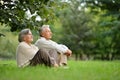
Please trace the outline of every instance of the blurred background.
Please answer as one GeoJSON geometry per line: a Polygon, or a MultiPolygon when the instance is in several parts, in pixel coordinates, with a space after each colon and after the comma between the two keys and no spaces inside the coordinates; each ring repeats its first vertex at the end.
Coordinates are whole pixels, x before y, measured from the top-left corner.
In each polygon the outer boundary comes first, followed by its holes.
{"type": "Polygon", "coordinates": [[[120,60],[120,31],[120,0],[0,0],[0,59],[15,59],[16,53],[16,48],[19,43],[17,39],[19,31],[25,28],[29,28],[31,29],[34,36],[34,39],[33,44],[39,38],[38,31],[39,27],[40,27],[44,24],[49,24],[51,29],[53,33],[53,40],[59,43],[65,44],[66,45],[73,51],[73,55],[68,59],[81,60],[120,60]]]}

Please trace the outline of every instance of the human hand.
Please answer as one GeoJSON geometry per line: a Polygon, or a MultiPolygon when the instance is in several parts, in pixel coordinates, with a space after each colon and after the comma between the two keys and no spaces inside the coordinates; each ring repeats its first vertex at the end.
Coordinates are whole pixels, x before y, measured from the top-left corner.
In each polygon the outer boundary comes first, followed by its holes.
{"type": "Polygon", "coordinates": [[[70,56],[72,55],[72,51],[71,50],[67,50],[67,53],[66,51],[65,55],[70,56]]]}

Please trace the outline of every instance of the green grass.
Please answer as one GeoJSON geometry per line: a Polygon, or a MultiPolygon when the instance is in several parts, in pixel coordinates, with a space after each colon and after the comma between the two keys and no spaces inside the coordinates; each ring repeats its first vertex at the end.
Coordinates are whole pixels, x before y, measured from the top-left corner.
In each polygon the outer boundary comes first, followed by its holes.
{"type": "Polygon", "coordinates": [[[16,62],[14,61],[2,61],[1,59],[0,64],[0,80],[120,80],[120,61],[69,61],[68,64],[69,68],[67,69],[62,68],[64,67],[56,68],[48,68],[43,66],[29,67],[23,68],[19,68],[16,66],[16,62]]]}

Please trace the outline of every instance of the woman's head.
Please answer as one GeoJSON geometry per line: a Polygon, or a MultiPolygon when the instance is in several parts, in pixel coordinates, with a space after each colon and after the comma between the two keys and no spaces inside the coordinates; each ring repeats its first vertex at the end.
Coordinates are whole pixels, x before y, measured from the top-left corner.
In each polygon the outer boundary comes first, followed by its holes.
{"type": "Polygon", "coordinates": [[[22,29],[24,30],[20,30],[22,31],[20,32],[18,37],[18,41],[21,42],[26,41],[24,42],[31,43],[33,41],[33,37],[30,29],[22,29]]]}

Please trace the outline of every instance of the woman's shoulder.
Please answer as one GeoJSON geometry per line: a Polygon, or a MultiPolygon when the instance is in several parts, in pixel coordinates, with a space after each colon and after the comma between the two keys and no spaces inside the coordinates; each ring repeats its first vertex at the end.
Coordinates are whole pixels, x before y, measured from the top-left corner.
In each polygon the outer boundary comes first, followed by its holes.
{"type": "Polygon", "coordinates": [[[20,42],[18,46],[19,47],[29,47],[29,45],[25,42],[20,42]]]}
{"type": "Polygon", "coordinates": [[[20,42],[19,45],[21,46],[26,45],[28,44],[24,42],[20,42]]]}

